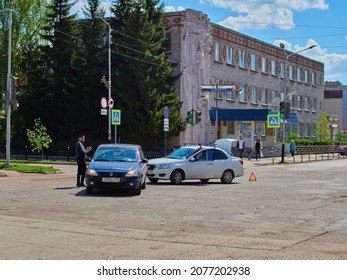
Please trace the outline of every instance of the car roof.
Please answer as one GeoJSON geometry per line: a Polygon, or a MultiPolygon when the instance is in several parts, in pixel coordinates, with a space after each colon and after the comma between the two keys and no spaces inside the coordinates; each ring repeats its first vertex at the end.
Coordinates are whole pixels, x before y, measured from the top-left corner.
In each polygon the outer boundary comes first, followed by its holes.
{"type": "Polygon", "coordinates": [[[137,145],[138,144],[101,144],[97,147],[100,148],[100,147],[103,148],[119,148],[117,147],[124,148],[130,148],[135,149],[141,146],[137,145]]]}

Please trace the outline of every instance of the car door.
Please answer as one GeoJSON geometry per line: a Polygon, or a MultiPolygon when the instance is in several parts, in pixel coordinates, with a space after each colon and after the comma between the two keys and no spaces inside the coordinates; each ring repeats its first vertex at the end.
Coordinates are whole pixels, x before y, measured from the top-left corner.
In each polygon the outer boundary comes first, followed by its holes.
{"type": "Polygon", "coordinates": [[[207,179],[212,178],[213,170],[212,168],[213,164],[213,153],[211,156],[211,149],[210,149],[201,150],[197,153],[192,156],[187,162],[187,166],[186,179],[207,179]]]}
{"type": "Polygon", "coordinates": [[[213,166],[212,171],[213,169],[213,178],[220,178],[225,170],[227,169],[231,169],[231,166],[229,166],[228,161],[228,157],[224,152],[217,149],[214,150],[213,166]]]}

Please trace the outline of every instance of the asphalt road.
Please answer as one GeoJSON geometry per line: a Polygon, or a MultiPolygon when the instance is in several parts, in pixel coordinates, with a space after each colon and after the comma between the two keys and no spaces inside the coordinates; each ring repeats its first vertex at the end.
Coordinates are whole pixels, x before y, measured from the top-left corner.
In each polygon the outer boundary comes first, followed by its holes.
{"type": "Polygon", "coordinates": [[[180,186],[174,186],[167,183],[149,184],[140,196],[131,196],[124,192],[97,191],[94,195],[87,195],[84,188],[75,188],[75,178],[76,166],[57,166],[62,173],[46,175],[28,174],[6,171],[6,177],[0,177],[0,259],[5,260],[31,259],[38,260],[60,259],[64,260],[151,259],[163,260],[240,259],[254,260],[263,259],[347,259],[347,171],[347,159],[342,159],[296,164],[272,165],[270,159],[264,159],[259,162],[245,160],[245,175],[241,178],[236,178],[232,184],[226,186],[215,179],[207,184],[190,181],[180,186]],[[252,171],[257,181],[248,181],[252,171]]]}

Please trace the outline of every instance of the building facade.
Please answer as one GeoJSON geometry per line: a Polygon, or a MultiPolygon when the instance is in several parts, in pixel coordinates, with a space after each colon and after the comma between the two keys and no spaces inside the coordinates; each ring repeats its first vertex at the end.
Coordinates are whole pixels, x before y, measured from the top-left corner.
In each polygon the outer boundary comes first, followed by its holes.
{"type": "Polygon", "coordinates": [[[202,119],[196,124],[188,124],[186,129],[178,138],[170,140],[171,145],[183,145],[188,143],[201,144],[209,144],[220,138],[238,138],[241,133],[249,146],[253,146],[255,139],[260,138],[264,145],[272,145],[290,133],[295,133],[304,138],[310,139],[314,136],[315,124],[321,111],[324,91],[324,64],[307,58],[298,54],[288,52],[280,48],[212,23],[205,14],[194,10],[186,10],[181,12],[165,13],[162,22],[168,29],[167,52],[169,59],[177,64],[173,74],[181,76],[175,85],[179,92],[182,103],[182,113],[184,118],[190,110],[200,111],[202,119]],[[267,128],[267,114],[279,112],[279,105],[281,101],[287,101],[290,106],[290,117],[283,123],[279,129],[267,128]]]}

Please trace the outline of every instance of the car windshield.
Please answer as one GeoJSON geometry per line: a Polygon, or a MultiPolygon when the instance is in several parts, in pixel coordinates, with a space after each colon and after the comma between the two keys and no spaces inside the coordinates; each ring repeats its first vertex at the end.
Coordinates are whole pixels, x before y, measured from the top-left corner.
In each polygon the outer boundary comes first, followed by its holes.
{"type": "Polygon", "coordinates": [[[117,148],[100,148],[96,151],[94,156],[93,159],[95,161],[108,161],[127,162],[136,162],[137,160],[137,153],[135,149],[123,148],[115,147],[117,148]]]}
{"type": "Polygon", "coordinates": [[[186,159],[196,151],[197,151],[197,148],[191,148],[183,147],[174,151],[168,155],[167,154],[166,158],[177,159],[186,159]]]}

